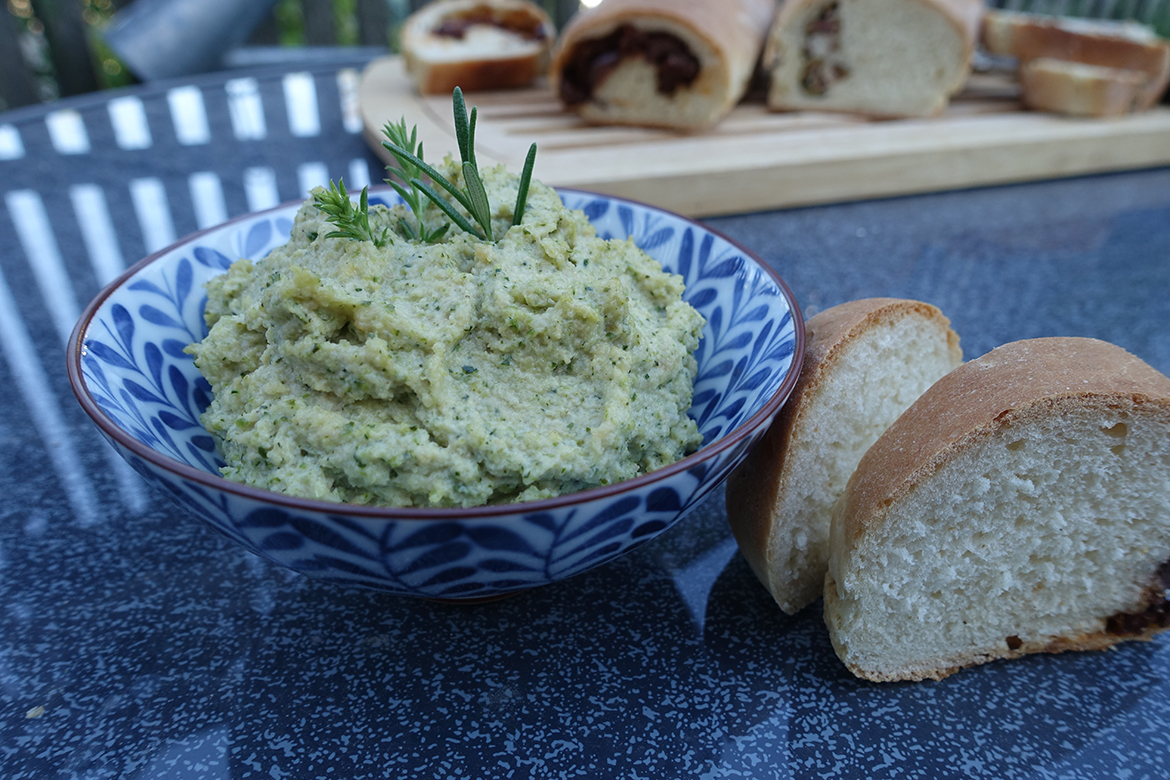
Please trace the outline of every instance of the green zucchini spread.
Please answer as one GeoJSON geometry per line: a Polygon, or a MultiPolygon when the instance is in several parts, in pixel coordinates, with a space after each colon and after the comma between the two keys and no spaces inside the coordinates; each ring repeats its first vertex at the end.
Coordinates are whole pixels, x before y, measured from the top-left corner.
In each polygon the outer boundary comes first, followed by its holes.
{"type": "MultiPolygon", "coordinates": [[[[189,348],[215,396],[201,420],[218,442],[228,479],[296,496],[347,503],[398,506],[468,506],[534,500],[625,480],[676,461],[701,443],[695,424],[688,416],[703,317],[680,298],[684,284],[628,240],[600,240],[583,213],[565,208],[554,190],[533,181],[521,225],[511,225],[518,178],[499,167],[483,171],[497,242],[486,242],[461,231],[450,231],[436,243],[422,243],[394,230],[409,215],[403,207],[369,206],[369,221],[375,235],[389,228],[390,239],[379,248],[371,241],[326,237],[333,227],[311,201],[299,210],[289,242],[258,261],[241,259],[207,285],[207,337],[189,348]]],[[[439,169],[459,182],[460,166],[448,160],[439,169]]],[[[425,216],[437,223],[445,217],[432,205],[425,216]]]]}

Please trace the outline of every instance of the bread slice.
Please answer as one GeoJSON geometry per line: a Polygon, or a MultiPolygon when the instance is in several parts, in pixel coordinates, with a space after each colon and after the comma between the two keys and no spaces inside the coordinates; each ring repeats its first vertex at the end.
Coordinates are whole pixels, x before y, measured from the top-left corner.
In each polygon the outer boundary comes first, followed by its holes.
{"type": "Polygon", "coordinates": [[[1141,90],[1148,78],[1140,71],[1099,66],[1048,58],[1035,58],[1024,64],[1019,72],[1023,103],[1031,109],[1075,116],[1106,117],[1123,115],[1137,111],[1141,98],[1141,90]]]}
{"type": "Polygon", "coordinates": [[[1133,110],[1146,110],[1158,102],[1170,83],[1170,43],[1156,35],[1152,29],[1137,22],[1083,19],[989,10],[984,17],[982,28],[982,41],[989,54],[1016,57],[1022,66],[1037,58],[1047,58],[1139,72],[1145,75],[1145,80],[1137,92],[1133,110]]]}
{"type": "Polygon", "coordinates": [[[401,33],[401,45],[405,65],[421,94],[450,94],[457,85],[465,92],[523,87],[545,72],[556,36],[553,22],[543,8],[528,0],[437,0],[422,7],[405,20],[401,33]]]}
{"type": "Polygon", "coordinates": [[[708,128],[728,113],[746,92],[775,9],[775,0],[729,0],[719,3],[708,0],[606,0],[598,6],[578,12],[565,27],[550,69],[550,77],[564,105],[590,123],[640,125],[690,131],[708,128]]]}
{"type": "Polygon", "coordinates": [[[776,17],[765,48],[763,67],[771,74],[767,102],[772,110],[821,110],[851,112],[874,117],[928,116],[941,112],[967,81],[983,8],[979,0],[786,0],[776,17]]]}
{"type": "Polygon", "coordinates": [[[825,585],[824,616],[837,654],[854,674],[873,680],[940,679],[964,667],[1036,652],[1101,649],[1126,639],[1147,639],[1170,624],[1170,604],[1166,599],[1170,554],[1170,379],[1117,346],[1084,338],[1047,338],[1010,343],[966,364],[937,382],[881,436],[861,460],[833,517],[831,559],[825,585]]]}
{"type": "Polygon", "coordinates": [[[796,388],[767,433],[741,466],[730,476],[726,490],[727,516],[744,557],[784,611],[792,615],[820,597],[827,568],[831,510],[861,456],[888,425],[936,380],[962,362],[959,339],[941,312],[929,303],[876,297],[842,304],[819,313],[807,320],[805,357],[796,388]]]}

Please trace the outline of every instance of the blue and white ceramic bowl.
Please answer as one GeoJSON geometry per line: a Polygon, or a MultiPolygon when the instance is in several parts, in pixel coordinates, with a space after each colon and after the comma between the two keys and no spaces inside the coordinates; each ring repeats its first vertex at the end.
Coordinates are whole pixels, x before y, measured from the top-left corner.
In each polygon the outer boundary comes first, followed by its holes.
{"type": "Polygon", "coordinates": [[[220,458],[198,418],[211,392],[183,347],[203,337],[204,283],[240,257],[259,258],[287,240],[298,202],[239,218],[191,236],[143,260],[107,288],[89,305],[73,333],[68,352],[69,379],[82,406],[133,469],[188,511],[257,554],[303,574],[327,581],[434,599],[482,600],[561,580],[610,561],[668,529],[721,484],[769,424],[795,385],[805,334],[801,314],[784,282],[758,258],[732,241],[691,220],[652,207],[612,197],[568,190],[560,192],[567,206],[582,209],[604,238],[629,236],[667,269],[685,277],[685,298],[707,318],[707,324],[696,355],[699,367],[691,411],[704,437],[704,447],[676,464],[625,482],[537,502],[466,509],[419,509],[363,507],[295,498],[228,481],[219,475],[220,458]]]}

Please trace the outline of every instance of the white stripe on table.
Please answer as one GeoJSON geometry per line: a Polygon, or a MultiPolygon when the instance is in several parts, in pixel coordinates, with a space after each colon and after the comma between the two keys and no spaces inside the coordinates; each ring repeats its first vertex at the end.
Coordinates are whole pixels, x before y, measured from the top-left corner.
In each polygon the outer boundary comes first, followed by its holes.
{"type": "Polygon", "coordinates": [[[263,140],[267,134],[265,117],[257,80],[252,77],[228,80],[224,86],[228,96],[229,112],[234,135],[239,140],[263,140]]]}
{"type": "Polygon", "coordinates": [[[198,87],[191,85],[169,90],[167,94],[168,103],[177,138],[180,144],[188,146],[204,144],[210,142],[210,133],[202,93],[198,87]]]}
{"type": "Polygon", "coordinates": [[[24,147],[19,132],[16,127],[10,124],[0,125],[0,160],[13,160],[23,158],[25,153],[24,147]]]}
{"type": "Polygon", "coordinates": [[[145,248],[148,255],[167,246],[175,241],[175,231],[164,186],[159,178],[152,177],[130,180],[129,187],[134,208],[142,233],[145,248]]]}
{"type": "Polygon", "coordinates": [[[19,391],[29,411],[78,523],[83,526],[93,525],[102,519],[94,491],[53,392],[46,372],[38,357],[36,348],[26,328],[5,278],[0,272],[0,331],[6,335],[0,344],[19,391]]]}
{"type": "MultiPolygon", "coordinates": [[[[46,210],[39,194],[29,189],[6,193],[5,200],[21,244],[62,345],[67,341],[80,310],[76,295],[61,256],[46,210]]],[[[117,454],[112,448],[107,446],[103,452],[114,474],[123,501],[131,512],[139,514],[146,510],[148,503],[140,478],[117,454]]],[[[104,268],[114,262],[108,257],[100,261],[90,256],[100,279],[104,273],[117,270],[104,268]],[[99,261],[104,267],[98,268],[99,261]]],[[[59,438],[49,437],[42,431],[46,446],[52,456],[59,438]]],[[[61,417],[55,400],[50,394],[44,403],[52,405],[54,414],[61,417]]],[[[78,216],[83,231],[83,239],[88,245],[89,239],[85,233],[86,220],[78,216]]],[[[14,333],[8,325],[0,325],[0,333],[14,333]]],[[[116,253],[120,265],[121,254],[115,242],[113,250],[105,249],[116,253]]],[[[81,198],[85,207],[84,199],[94,197],[82,190],[81,198]]],[[[43,410],[29,401],[29,406],[40,414],[43,410]]],[[[13,305],[13,315],[20,322],[19,314],[13,305]]],[[[107,229],[113,237],[113,228],[110,224],[107,229]]],[[[74,208],[78,211],[78,201],[74,198],[74,208]]]]}
{"type": "Polygon", "coordinates": [[[152,138],[143,102],[138,96],[126,96],[110,100],[107,106],[117,145],[124,150],[137,150],[149,148],[152,144],[152,138]]]}
{"type": "Polygon", "coordinates": [[[6,193],[5,199],[20,242],[59,337],[62,342],[67,340],[80,314],[80,310],[41,196],[33,190],[19,190],[6,193]]]}
{"type": "Polygon", "coordinates": [[[104,191],[97,184],[78,184],[70,187],[69,194],[89,258],[99,284],[104,287],[124,271],[126,266],[112,221],[104,191]]]}
{"type": "Polygon", "coordinates": [[[339,70],[337,80],[344,128],[351,134],[355,134],[363,130],[363,122],[360,111],[358,93],[360,78],[357,70],[350,68],[339,70]]]}
{"type": "Polygon", "coordinates": [[[249,211],[259,211],[279,205],[280,201],[274,169],[266,167],[254,167],[245,169],[243,181],[249,211]]]}
{"type": "Polygon", "coordinates": [[[290,132],[293,136],[300,137],[316,136],[320,134],[320,121],[315,83],[311,73],[286,73],[282,81],[290,132]]]}
{"type": "Polygon", "coordinates": [[[301,197],[307,198],[311,190],[316,187],[328,187],[329,181],[328,168],[324,163],[320,162],[301,163],[297,168],[298,183],[301,197]]]}
{"type": "Polygon", "coordinates": [[[203,229],[226,221],[227,215],[221,180],[217,174],[205,171],[191,174],[188,181],[194,211],[198,228],[203,229]]]}
{"type": "Polygon", "coordinates": [[[371,184],[370,177],[369,166],[366,160],[359,158],[351,161],[348,167],[347,188],[351,191],[359,191],[363,188],[371,184]]]}
{"type": "Polygon", "coordinates": [[[62,109],[48,113],[45,119],[51,142],[58,153],[66,155],[89,153],[90,149],[90,144],[85,126],[80,113],[72,109],[62,109]]]}

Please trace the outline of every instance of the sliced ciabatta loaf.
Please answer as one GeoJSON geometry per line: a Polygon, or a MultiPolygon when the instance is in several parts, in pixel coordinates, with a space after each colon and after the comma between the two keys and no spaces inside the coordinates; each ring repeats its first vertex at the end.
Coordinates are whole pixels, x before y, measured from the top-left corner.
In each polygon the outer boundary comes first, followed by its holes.
{"type": "Polygon", "coordinates": [[[1075,116],[1103,117],[1124,115],[1138,110],[1141,100],[1141,90],[1148,80],[1145,74],[1139,71],[1120,68],[1112,68],[1049,58],[1034,58],[1020,67],[1019,76],[1024,104],[1031,109],[1075,116]]]}
{"type": "Polygon", "coordinates": [[[936,383],[877,440],[860,462],[833,517],[832,556],[825,585],[824,615],[837,654],[856,675],[874,680],[939,679],[963,667],[1028,653],[1103,648],[1125,639],[1145,639],[1170,624],[1164,576],[1170,556],[1170,379],[1120,348],[1091,338],[1047,338],[1010,343],[958,368],[936,383]]]}
{"type": "Polygon", "coordinates": [[[763,67],[771,74],[767,105],[773,110],[821,110],[853,112],[878,118],[935,115],[946,107],[951,96],[962,88],[968,76],[983,7],[981,0],[786,0],[773,23],[765,49],[763,67]]]}
{"type": "Polygon", "coordinates": [[[529,84],[546,70],[556,36],[552,20],[542,8],[529,0],[437,0],[421,7],[404,22],[401,33],[401,45],[405,65],[421,94],[450,94],[457,85],[465,92],[514,88],[529,84]]]}
{"type": "Polygon", "coordinates": [[[1170,81],[1170,41],[1161,38],[1150,28],[1136,22],[1082,19],[993,10],[989,10],[984,17],[982,28],[982,43],[989,53],[1017,58],[1022,66],[1037,58],[1047,58],[1139,72],[1146,77],[1138,91],[1133,110],[1144,110],[1154,105],[1165,92],[1170,81]]]}
{"type": "Polygon", "coordinates": [[[550,77],[564,105],[590,123],[642,125],[696,131],[713,125],[733,108],[747,89],[775,9],[775,0],[606,0],[598,6],[578,12],[565,27],[550,67],[550,77]]]}
{"type": "Polygon", "coordinates": [[[831,510],[862,455],[889,424],[935,381],[961,363],[959,339],[937,307],[915,301],[879,298],[847,302],[816,314],[807,321],[805,358],[795,390],[762,440],[729,479],[725,494],[730,525],[745,558],[784,611],[792,615],[821,596],[827,566],[831,510]]]}

